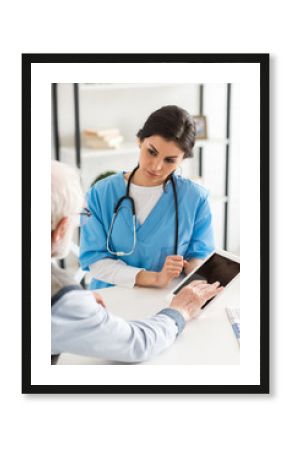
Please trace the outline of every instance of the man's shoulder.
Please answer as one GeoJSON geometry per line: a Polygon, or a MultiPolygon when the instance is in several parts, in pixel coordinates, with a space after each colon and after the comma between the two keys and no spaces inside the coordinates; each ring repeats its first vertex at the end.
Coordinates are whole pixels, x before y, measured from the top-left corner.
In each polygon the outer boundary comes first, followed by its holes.
{"type": "Polygon", "coordinates": [[[72,275],[68,274],[67,272],[56,265],[53,261],[51,264],[51,294],[52,304],[59,300],[64,294],[70,291],[77,290],[82,290],[82,288],[75,280],[72,275]]]}
{"type": "Polygon", "coordinates": [[[96,303],[96,299],[92,292],[92,291],[71,286],[62,290],[52,298],[51,311],[51,315],[52,319],[61,317],[61,321],[76,321],[81,322],[80,319],[89,319],[95,316],[102,317],[102,313],[107,310],[96,303]]]}
{"type": "Polygon", "coordinates": [[[68,273],[63,269],[59,267],[56,263],[56,262],[51,261],[51,279],[57,281],[58,281],[64,284],[77,284],[74,279],[72,275],[68,273]]]}

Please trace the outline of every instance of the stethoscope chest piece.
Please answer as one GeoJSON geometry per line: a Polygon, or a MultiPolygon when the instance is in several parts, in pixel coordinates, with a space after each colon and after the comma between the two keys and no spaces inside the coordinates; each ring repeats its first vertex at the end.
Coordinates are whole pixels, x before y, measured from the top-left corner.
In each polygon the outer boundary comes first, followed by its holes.
{"type": "Polygon", "coordinates": [[[128,196],[123,196],[123,197],[119,199],[114,209],[114,213],[113,214],[111,223],[108,231],[107,238],[106,247],[107,245],[107,251],[111,254],[115,256],[127,256],[132,255],[134,251],[136,246],[136,225],[135,206],[133,198],[132,198],[128,196]],[[132,246],[130,250],[126,252],[124,251],[115,251],[111,249],[110,244],[111,239],[112,235],[112,232],[114,225],[116,219],[122,204],[125,200],[129,200],[131,205],[132,213],[132,220],[133,238],[133,242],[132,246]]]}

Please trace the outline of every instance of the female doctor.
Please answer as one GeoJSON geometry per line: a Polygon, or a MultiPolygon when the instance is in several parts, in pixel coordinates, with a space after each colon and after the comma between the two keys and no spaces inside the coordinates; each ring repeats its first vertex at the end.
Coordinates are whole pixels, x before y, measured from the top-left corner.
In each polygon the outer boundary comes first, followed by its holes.
{"type": "Polygon", "coordinates": [[[152,113],[137,134],[140,150],[139,164],[131,173],[117,173],[98,182],[92,187],[87,196],[87,207],[91,215],[81,228],[80,261],[83,270],[89,270],[93,277],[90,288],[95,289],[113,285],[118,285],[127,287],[142,286],[165,287],[183,271],[187,274],[214,250],[214,246],[211,211],[209,207],[207,190],[189,180],[176,175],[175,171],[184,158],[191,157],[195,140],[194,125],[190,115],[183,109],[177,106],[165,106],[152,113]]]}

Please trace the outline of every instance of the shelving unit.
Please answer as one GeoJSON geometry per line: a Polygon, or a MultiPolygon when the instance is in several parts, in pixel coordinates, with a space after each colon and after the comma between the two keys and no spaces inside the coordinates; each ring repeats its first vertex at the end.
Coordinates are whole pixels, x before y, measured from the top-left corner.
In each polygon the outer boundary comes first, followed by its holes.
{"type": "MultiPolygon", "coordinates": [[[[74,122],[75,134],[74,147],[60,147],[59,142],[57,96],[57,84],[53,84],[52,91],[53,117],[53,124],[55,152],[56,159],[62,159],[72,162],[74,158],[75,165],[81,169],[83,166],[83,161],[94,160],[104,163],[106,159],[110,160],[116,156],[127,158],[138,154],[138,147],[136,142],[124,142],[118,149],[101,149],[81,148],[80,111],[81,93],[109,91],[128,90],[145,88],[149,89],[165,87],[175,87],[179,85],[170,83],[166,84],[133,84],[129,83],[117,84],[106,83],[102,84],[96,84],[92,83],[79,85],[76,82],[73,86],[74,122]]],[[[224,208],[223,247],[226,251],[228,247],[228,204],[230,197],[229,189],[230,153],[230,114],[231,92],[231,85],[228,83],[226,95],[226,112],[225,110],[226,123],[225,138],[215,138],[197,140],[195,145],[198,161],[198,176],[202,178],[204,173],[204,156],[205,152],[211,151],[211,147],[221,146],[225,148],[225,178],[223,195],[212,195],[211,200],[215,202],[218,201],[223,203],[224,208]]],[[[204,93],[205,87],[201,84],[199,87],[199,109],[198,113],[202,115],[204,112],[204,93]]]]}

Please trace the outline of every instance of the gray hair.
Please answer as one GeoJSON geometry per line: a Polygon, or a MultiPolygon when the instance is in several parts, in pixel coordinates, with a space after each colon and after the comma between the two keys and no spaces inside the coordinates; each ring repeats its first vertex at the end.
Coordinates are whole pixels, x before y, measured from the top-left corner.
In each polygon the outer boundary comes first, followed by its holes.
{"type": "Polygon", "coordinates": [[[83,204],[84,198],[80,183],[80,175],[76,170],[61,162],[53,160],[51,163],[51,230],[54,230],[62,218],[66,217],[79,212],[83,204]]]}

